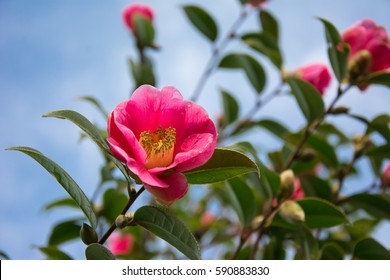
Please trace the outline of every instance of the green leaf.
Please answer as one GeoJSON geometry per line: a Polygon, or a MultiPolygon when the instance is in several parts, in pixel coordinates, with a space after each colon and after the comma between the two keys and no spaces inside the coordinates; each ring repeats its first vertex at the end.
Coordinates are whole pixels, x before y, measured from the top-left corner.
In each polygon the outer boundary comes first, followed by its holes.
{"type": "Polygon", "coordinates": [[[285,126],[278,122],[274,120],[270,119],[261,119],[263,120],[246,122],[240,125],[232,134],[235,135],[242,133],[250,129],[257,127],[263,128],[267,130],[279,138],[285,141],[285,137],[290,134],[290,132],[285,126]]]}
{"type": "Polygon", "coordinates": [[[224,119],[225,125],[228,125],[234,122],[238,118],[239,114],[239,106],[237,101],[236,100],[229,92],[222,90],[221,92],[223,104],[224,119]]]}
{"type": "Polygon", "coordinates": [[[87,260],[115,260],[115,258],[113,254],[111,253],[109,249],[108,249],[104,246],[98,243],[89,244],[85,251],[85,255],[87,260]]]}
{"type": "Polygon", "coordinates": [[[303,254],[303,258],[307,260],[316,260],[320,257],[320,252],[318,243],[317,239],[313,236],[312,232],[307,228],[303,226],[302,225],[300,232],[300,238],[303,254]]]}
{"type": "Polygon", "coordinates": [[[389,128],[390,120],[390,116],[387,114],[383,114],[376,117],[370,122],[368,127],[366,133],[373,133],[371,132],[376,131],[379,133],[385,138],[388,143],[390,143],[390,126],[389,128]]]}
{"type": "Polygon", "coordinates": [[[76,99],[88,102],[89,103],[96,107],[97,110],[102,113],[102,114],[106,119],[108,115],[108,113],[106,111],[97,99],[91,96],[78,96],[80,97],[76,97],[76,99]]]}
{"type": "Polygon", "coordinates": [[[136,211],[134,215],[134,222],[138,224],[170,244],[190,259],[200,259],[201,255],[199,246],[194,236],[181,221],[163,209],[153,206],[143,206],[136,211]]]}
{"type": "Polygon", "coordinates": [[[153,23],[147,18],[138,13],[134,13],[136,14],[133,16],[134,26],[134,33],[136,37],[141,48],[143,48],[147,46],[153,46],[154,44],[155,31],[153,25],[153,23]]]}
{"type": "Polygon", "coordinates": [[[45,247],[38,247],[38,250],[42,252],[46,257],[49,260],[72,260],[72,258],[67,254],[58,249],[57,247],[53,246],[49,246],[45,247]]]}
{"type": "Polygon", "coordinates": [[[328,54],[331,64],[333,70],[335,75],[339,82],[342,82],[346,76],[347,72],[347,63],[350,49],[348,45],[344,42],[342,40],[337,30],[333,25],[333,24],[326,20],[321,18],[318,19],[323,23],[325,28],[326,38],[328,45],[328,54]]]}
{"type": "Polygon", "coordinates": [[[380,159],[390,159],[390,144],[386,144],[381,146],[369,148],[366,153],[367,156],[380,159]]]}
{"type": "Polygon", "coordinates": [[[371,84],[383,85],[389,87],[390,87],[390,73],[385,71],[381,72],[376,72],[370,75],[365,79],[364,83],[371,84]]]}
{"type": "Polygon", "coordinates": [[[306,175],[301,177],[300,178],[301,185],[304,191],[306,197],[317,197],[330,201],[332,200],[332,192],[328,182],[318,177],[310,175],[306,175]]]}
{"type": "Polygon", "coordinates": [[[184,5],[183,8],[186,15],[193,25],[204,35],[209,39],[212,41],[215,41],[218,35],[218,29],[216,24],[213,18],[203,9],[197,6],[191,5],[184,5]]]}
{"type": "Polygon", "coordinates": [[[330,141],[329,137],[337,137],[337,143],[336,145],[346,144],[349,143],[350,140],[349,139],[342,131],[332,124],[323,122],[316,130],[318,134],[323,136],[329,140],[330,141]]]}
{"type": "Polygon", "coordinates": [[[265,73],[262,66],[260,65],[258,61],[253,58],[253,57],[246,54],[240,54],[234,53],[236,54],[229,54],[222,58],[221,63],[220,61],[219,67],[223,68],[234,69],[242,69],[245,73],[247,77],[257,93],[261,93],[264,88],[266,80],[265,73]]]}
{"type": "Polygon", "coordinates": [[[280,175],[275,172],[269,169],[263,164],[260,161],[259,166],[261,177],[262,187],[267,190],[270,190],[273,196],[273,197],[277,197],[279,193],[280,189],[280,175]]]}
{"type": "Polygon", "coordinates": [[[52,246],[56,246],[71,240],[79,237],[81,227],[78,220],[72,220],[68,221],[62,222],[54,226],[52,230],[49,238],[48,245],[52,246]]]}
{"type": "Polygon", "coordinates": [[[155,74],[154,74],[152,62],[150,60],[145,54],[144,57],[144,61],[137,64],[134,60],[130,59],[129,60],[129,64],[132,75],[134,80],[135,86],[137,88],[142,85],[147,84],[154,86],[155,86],[156,82],[155,74]]]}
{"type": "Polygon", "coordinates": [[[285,81],[290,85],[292,93],[296,99],[300,108],[308,122],[310,123],[321,116],[324,112],[324,104],[321,96],[319,92],[312,85],[305,81],[298,78],[288,77],[285,81]]]}
{"type": "Polygon", "coordinates": [[[334,205],[327,201],[322,199],[316,198],[304,198],[296,200],[301,206],[305,212],[305,224],[310,228],[323,228],[332,227],[337,225],[349,223],[348,219],[342,211],[334,205]]]}
{"type": "Polygon", "coordinates": [[[381,219],[385,218],[386,219],[390,219],[390,197],[383,194],[376,194],[360,193],[355,195],[350,196],[346,201],[354,206],[358,209],[363,209],[372,215],[381,219]]]}
{"type": "Polygon", "coordinates": [[[248,228],[251,224],[256,214],[256,202],[254,194],[252,190],[245,181],[238,177],[232,179],[228,181],[228,185],[229,185],[232,192],[230,194],[231,202],[233,207],[236,211],[239,218],[244,229],[248,228]]]}
{"type": "Polygon", "coordinates": [[[4,252],[2,251],[0,251],[0,260],[10,260],[9,256],[4,252]]]}
{"type": "Polygon", "coordinates": [[[109,222],[113,222],[120,214],[123,208],[126,204],[128,200],[127,196],[123,193],[119,191],[116,189],[107,189],[104,194],[103,197],[103,213],[104,217],[106,217],[109,222]]]}
{"type": "Polygon", "coordinates": [[[350,234],[352,240],[359,240],[363,238],[366,238],[374,229],[377,225],[378,221],[373,220],[364,218],[366,219],[360,219],[356,221],[351,225],[346,227],[347,230],[350,234]]]}
{"type": "Polygon", "coordinates": [[[216,148],[214,153],[210,160],[204,165],[183,173],[187,178],[188,183],[193,184],[206,184],[215,183],[234,178],[234,177],[246,174],[252,172],[257,172],[260,174],[259,170],[255,162],[248,157],[248,156],[241,152],[236,151],[223,148],[216,148]]]}
{"type": "Polygon", "coordinates": [[[269,58],[272,63],[279,69],[281,69],[283,64],[283,60],[281,52],[280,52],[277,40],[275,37],[268,33],[255,33],[251,32],[253,33],[248,33],[241,36],[242,41],[249,47],[258,52],[264,55],[269,58]]]}
{"type": "Polygon", "coordinates": [[[356,244],[354,250],[353,255],[353,259],[368,260],[390,260],[390,252],[382,245],[375,240],[371,238],[367,238],[360,241],[356,244]]]}
{"type": "Polygon", "coordinates": [[[51,209],[59,207],[66,207],[75,208],[79,208],[76,202],[71,198],[63,198],[58,200],[57,200],[45,205],[44,208],[45,211],[51,210],[51,209]]]}
{"type": "Polygon", "coordinates": [[[17,147],[10,147],[5,150],[13,150],[22,152],[30,156],[35,160],[51,174],[68,193],[71,197],[77,204],[84,213],[90,222],[93,228],[95,228],[97,224],[97,220],[92,208],[92,206],[88,199],[84,193],[70,175],[63,170],[60,166],[50,159],[38,151],[34,149],[27,147],[17,147]]]}
{"type": "Polygon", "coordinates": [[[323,246],[321,252],[322,250],[321,259],[324,260],[343,260],[344,258],[344,251],[340,246],[335,243],[331,242],[332,243],[327,243],[323,246]]]}
{"type": "Polygon", "coordinates": [[[259,13],[260,22],[263,30],[266,34],[268,34],[273,37],[274,37],[275,40],[278,41],[279,35],[279,30],[278,21],[274,18],[272,14],[267,11],[263,9],[261,9],[259,13]]]}

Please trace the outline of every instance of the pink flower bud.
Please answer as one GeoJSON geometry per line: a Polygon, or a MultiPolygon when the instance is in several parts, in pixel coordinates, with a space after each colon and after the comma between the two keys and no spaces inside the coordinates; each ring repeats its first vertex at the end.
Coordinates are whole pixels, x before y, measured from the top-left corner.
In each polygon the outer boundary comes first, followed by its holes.
{"type": "Polygon", "coordinates": [[[133,249],[134,242],[134,238],[133,236],[129,234],[123,235],[122,234],[118,232],[114,232],[110,237],[108,241],[108,246],[109,250],[114,254],[112,255],[126,255],[131,253],[133,249]]]}
{"type": "Polygon", "coordinates": [[[382,180],[384,189],[385,188],[390,188],[390,163],[388,163],[388,164],[382,175],[382,180]]]}
{"type": "Polygon", "coordinates": [[[134,29],[134,14],[138,14],[142,16],[151,21],[153,20],[154,16],[154,15],[153,11],[151,7],[147,5],[138,3],[136,3],[128,6],[123,9],[122,16],[123,21],[125,25],[131,31],[135,30],[134,29]]]}
{"type": "Polygon", "coordinates": [[[249,0],[247,3],[253,7],[257,7],[262,8],[264,3],[268,1],[269,0],[249,0]]]}
{"type": "Polygon", "coordinates": [[[295,199],[303,198],[304,197],[304,193],[301,187],[300,180],[299,178],[296,178],[294,182],[294,193],[291,195],[290,200],[297,200],[295,199]]]}
{"type": "Polygon", "coordinates": [[[296,72],[300,78],[306,81],[314,86],[321,94],[322,95],[324,94],[324,90],[328,87],[331,81],[331,74],[326,65],[318,63],[314,63],[297,69],[296,72]]]}
{"type": "Polygon", "coordinates": [[[215,218],[215,217],[211,212],[207,212],[203,214],[200,219],[200,223],[202,227],[208,227],[214,222],[215,218]]]}

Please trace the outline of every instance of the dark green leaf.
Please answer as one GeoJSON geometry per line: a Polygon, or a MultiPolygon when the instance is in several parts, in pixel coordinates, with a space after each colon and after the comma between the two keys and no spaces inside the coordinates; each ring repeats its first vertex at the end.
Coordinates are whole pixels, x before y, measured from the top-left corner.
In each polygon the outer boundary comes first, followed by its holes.
{"type": "Polygon", "coordinates": [[[340,246],[335,243],[326,243],[322,248],[321,260],[343,260],[344,258],[344,251],[340,246]]]}
{"type": "Polygon", "coordinates": [[[262,28],[265,33],[270,35],[270,36],[274,37],[277,42],[279,39],[279,29],[277,20],[274,18],[272,14],[271,14],[267,11],[263,9],[261,9],[259,13],[260,21],[262,28]]]}
{"type": "Polygon", "coordinates": [[[313,228],[323,228],[332,227],[337,225],[349,223],[348,219],[342,211],[334,205],[327,201],[322,199],[316,198],[305,198],[296,200],[301,206],[305,212],[305,223],[308,227],[313,228]]]}
{"type": "Polygon", "coordinates": [[[193,184],[206,184],[219,182],[252,172],[259,172],[258,168],[255,162],[243,153],[236,151],[223,148],[216,148],[214,153],[210,160],[204,165],[183,173],[187,178],[188,183],[193,184]]]}
{"type": "Polygon", "coordinates": [[[346,144],[350,141],[348,137],[340,130],[335,126],[333,124],[327,123],[322,123],[316,130],[318,134],[322,135],[330,141],[331,141],[330,137],[336,137],[338,138],[336,146],[337,145],[346,144]]]}
{"type": "Polygon", "coordinates": [[[155,86],[156,82],[155,76],[152,63],[145,55],[144,57],[144,61],[137,64],[134,60],[130,59],[129,60],[129,64],[132,75],[134,80],[135,86],[137,88],[142,85],[146,84],[150,85],[155,86]]]}
{"type": "Polygon", "coordinates": [[[199,246],[194,236],[180,220],[166,211],[160,208],[152,206],[143,206],[136,211],[134,215],[134,222],[161,238],[173,246],[190,259],[200,259],[201,255],[199,246]]]}
{"type": "Polygon", "coordinates": [[[370,75],[365,79],[364,83],[371,84],[383,85],[389,87],[390,87],[390,73],[385,71],[381,72],[376,72],[370,75]]]}
{"type": "Polygon", "coordinates": [[[57,200],[50,203],[44,206],[44,210],[50,210],[54,208],[61,207],[79,208],[76,202],[71,198],[63,198],[58,200],[57,200]]]}
{"type": "Polygon", "coordinates": [[[187,6],[183,6],[184,11],[186,15],[193,25],[204,35],[209,39],[212,41],[215,41],[218,35],[218,29],[216,24],[213,18],[203,9],[197,6],[191,5],[185,5],[187,6]]]}
{"type": "Polygon", "coordinates": [[[67,173],[57,164],[38,151],[34,149],[27,147],[11,147],[6,150],[14,150],[22,152],[30,156],[35,160],[51,174],[68,193],[71,197],[78,205],[82,210],[94,228],[97,224],[97,220],[92,208],[92,206],[88,199],[84,193],[77,184],[68,173],[67,173]]]}
{"type": "Polygon", "coordinates": [[[123,193],[119,191],[116,189],[109,189],[107,190],[106,190],[103,196],[103,213],[104,217],[106,217],[109,222],[113,222],[118,216],[121,212],[123,208],[126,204],[128,200],[127,196],[123,193]]]}
{"type": "Polygon", "coordinates": [[[284,126],[280,123],[274,120],[270,119],[261,119],[263,120],[255,121],[251,121],[243,123],[237,127],[235,131],[231,134],[234,135],[240,134],[250,129],[257,127],[263,128],[267,130],[279,138],[283,140],[284,140],[286,136],[290,134],[290,131],[284,126]]]}
{"type": "Polygon", "coordinates": [[[379,222],[374,220],[368,219],[360,219],[356,221],[351,225],[346,227],[347,231],[349,232],[352,240],[359,240],[363,238],[366,238],[374,229],[378,223],[379,222]]]}
{"type": "Polygon", "coordinates": [[[85,101],[95,106],[99,112],[101,112],[104,117],[107,117],[108,114],[100,103],[97,99],[91,96],[80,96],[76,98],[79,100],[85,101]]]}
{"type": "Polygon", "coordinates": [[[138,43],[142,49],[143,48],[149,46],[153,46],[154,44],[155,31],[152,22],[147,18],[138,13],[134,13],[136,14],[133,16],[134,26],[134,33],[137,39],[138,39],[138,43]]]}
{"type": "Polygon", "coordinates": [[[111,253],[109,249],[108,249],[104,246],[98,243],[93,243],[88,246],[85,251],[85,255],[87,260],[115,260],[115,258],[113,254],[111,253]]]}
{"type": "Polygon", "coordinates": [[[9,256],[4,252],[2,251],[0,251],[0,260],[10,260],[9,256]]]}
{"type": "Polygon", "coordinates": [[[51,232],[48,243],[48,245],[52,246],[56,246],[79,237],[80,233],[80,230],[81,226],[80,226],[78,221],[76,220],[72,220],[70,221],[66,221],[55,225],[51,232]]]}
{"type": "Polygon", "coordinates": [[[311,231],[307,228],[303,226],[302,225],[301,230],[300,239],[303,252],[303,259],[311,260],[315,260],[319,259],[320,253],[319,246],[317,241],[314,237],[311,231]]]}
{"type": "Polygon", "coordinates": [[[367,156],[380,159],[390,159],[390,144],[386,144],[381,146],[369,148],[366,153],[367,156]]]}
{"type": "Polygon", "coordinates": [[[38,250],[42,252],[46,257],[49,260],[72,260],[72,258],[67,254],[59,250],[57,247],[53,246],[50,246],[46,247],[39,247],[38,250]]]}
{"type": "Polygon", "coordinates": [[[266,189],[271,191],[273,195],[273,197],[277,197],[279,193],[280,189],[280,176],[275,172],[269,169],[263,164],[260,161],[259,166],[261,177],[262,187],[266,189]]]}
{"type": "Polygon", "coordinates": [[[248,228],[251,224],[256,214],[256,202],[254,194],[252,190],[245,181],[238,177],[232,179],[228,181],[228,183],[232,192],[230,197],[233,208],[235,209],[238,215],[244,229],[248,228]]]}
{"type": "Polygon", "coordinates": [[[229,125],[237,119],[239,115],[239,106],[237,101],[236,100],[229,92],[222,90],[221,92],[223,105],[224,111],[223,109],[224,115],[224,119],[225,125],[229,125]]]}
{"type": "Polygon", "coordinates": [[[358,209],[363,209],[373,216],[383,219],[390,219],[390,197],[383,194],[376,194],[360,193],[355,195],[350,196],[346,201],[346,202],[350,203],[358,209]]]}
{"type": "Polygon", "coordinates": [[[324,112],[324,104],[321,96],[319,92],[312,85],[305,81],[298,78],[289,77],[285,81],[290,85],[292,93],[296,99],[300,108],[308,122],[310,123],[321,116],[324,112]]]}
{"type": "Polygon", "coordinates": [[[328,182],[318,177],[310,175],[308,175],[300,177],[301,186],[303,189],[306,197],[317,197],[330,201],[332,200],[332,192],[328,183],[328,182]]]}
{"type": "Polygon", "coordinates": [[[360,241],[356,244],[354,249],[353,256],[354,259],[367,260],[390,260],[390,252],[382,245],[375,240],[371,238],[367,238],[360,241]]]}
{"type": "Polygon", "coordinates": [[[259,62],[252,57],[246,54],[229,54],[222,58],[219,67],[223,68],[234,69],[242,69],[245,73],[247,77],[256,91],[257,93],[261,93],[264,88],[266,80],[265,75],[263,68],[259,63],[259,62]]]}
{"type": "Polygon", "coordinates": [[[339,82],[342,82],[346,76],[347,72],[347,64],[349,53],[349,46],[343,42],[337,30],[333,25],[333,24],[326,20],[321,18],[318,19],[323,23],[325,28],[326,38],[328,45],[328,55],[335,75],[339,82]]]}
{"type": "Polygon", "coordinates": [[[366,133],[373,133],[371,132],[376,131],[379,133],[385,138],[388,143],[390,143],[390,126],[389,128],[390,120],[390,116],[387,114],[383,114],[376,117],[370,122],[368,127],[366,133]]]}

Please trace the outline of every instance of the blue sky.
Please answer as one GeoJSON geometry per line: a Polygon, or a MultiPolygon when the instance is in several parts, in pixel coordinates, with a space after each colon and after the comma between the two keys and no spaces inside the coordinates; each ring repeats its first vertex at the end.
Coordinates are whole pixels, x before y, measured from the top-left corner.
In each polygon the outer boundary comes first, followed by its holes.
{"type": "MultiPolygon", "coordinates": [[[[89,141],[78,143],[79,131],[73,124],[55,119],[42,119],[41,114],[58,109],[72,109],[80,112],[95,122],[103,125],[106,121],[89,105],[74,99],[81,95],[91,95],[101,100],[108,111],[129,96],[129,91],[133,86],[128,74],[127,57],[134,55],[133,44],[130,36],[121,21],[121,11],[124,6],[135,1],[86,1],[0,0],[0,129],[0,168],[1,172],[0,197],[0,248],[15,259],[31,259],[43,257],[30,246],[45,244],[50,225],[73,214],[60,210],[47,213],[42,211],[42,206],[55,198],[65,197],[65,193],[40,166],[22,154],[3,151],[6,147],[18,145],[31,146],[41,151],[64,167],[90,196],[97,183],[98,169],[102,161],[96,147],[89,141]]],[[[224,34],[239,13],[238,0],[192,1],[167,0],[161,1],[143,1],[153,6],[156,15],[157,37],[161,50],[151,55],[157,68],[158,87],[172,85],[178,88],[189,99],[210,55],[211,46],[186,20],[180,6],[186,3],[200,4],[214,15],[220,27],[220,34],[224,34]]],[[[266,7],[281,21],[281,42],[287,69],[291,70],[309,62],[322,62],[328,64],[323,28],[316,16],[331,20],[339,30],[343,30],[363,18],[368,17],[390,30],[390,0],[346,0],[342,1],[316,0],[274,0],[266,7]]],[[[214,118],[220,112],[218,87],[228,88],[239,98],[243,111],[251,106],[254,95],[243,76],[236,72],[218,71],[208,82],[199,101],[214,118]]],[[[340,104],[350,106],[353,112],[372,117],[379,113],[389,113],[390,97],[389,90],[379,87],[373,87],[364,94],[353,90],[340,100],[340,104]]],[[[293,129],[299,128],[304,122],[291,97],[282,97],[272,102],[261,112],[261,116],[274,116],[293,129]]],[[[344,118],[337,118],[337,123],[349,136],[358,133],[362,128],[359,124],[344,118]]],[[[346,181],[349,190],[354,191],[355,185],[368,185],[372,180],[370,170],[364,170],[362,178],[346,181]]],[[[269,78],[266,91],[270,91],[276,84],[276,72],[266,60],[262,60],[269,78]]],[[[272,138],[265,134],[255,142],[263,151],[278,145],[272,138]]],[[[256,17],[252,14],[241,30],[257,28],[256,17]]],[[[73,244],[66,248],[77,257],[82,257],[81,251],[73,244]]],[[[327,104],[334,96],[334,84],[324,97],[327,104]]],[[[234,41],[226,51],[242,50],[242,45],[234,41]]],[[[383,229],[377,234],[389,248],[390,240],[383,238],[383,229]]]]}

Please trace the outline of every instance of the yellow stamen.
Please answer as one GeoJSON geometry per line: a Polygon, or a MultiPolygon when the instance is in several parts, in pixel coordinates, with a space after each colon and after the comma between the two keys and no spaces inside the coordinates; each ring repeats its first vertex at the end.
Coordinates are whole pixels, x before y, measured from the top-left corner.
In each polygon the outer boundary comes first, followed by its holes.
{"type": "Polygon", "coordinates": [[[173,159],[174,146],[176,142],[176,129],[171,127],[164,129],[160,126],[154,132],[148,131],[141,132],[139,141],[142,146],[146,152],[147,156],[147,162],[145,166],[148,169],[158,167],[166,167],[172,163],[173,159]]]}

